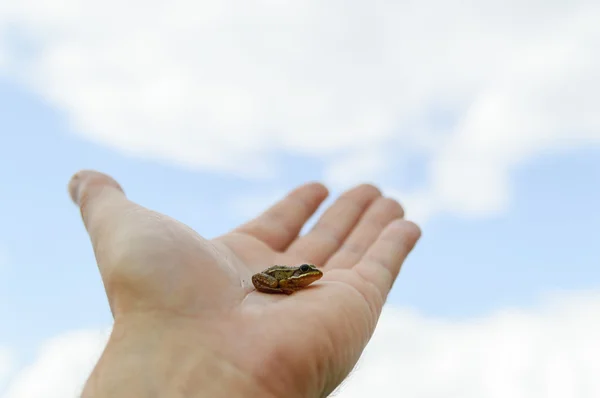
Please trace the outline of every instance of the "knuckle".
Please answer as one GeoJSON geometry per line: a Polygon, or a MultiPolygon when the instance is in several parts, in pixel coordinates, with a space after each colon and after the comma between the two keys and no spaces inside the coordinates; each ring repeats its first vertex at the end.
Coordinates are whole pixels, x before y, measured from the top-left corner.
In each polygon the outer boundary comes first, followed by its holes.
{"type": "Polygon", "coordinates": [[[327,222],[320,222],[315,225],[312,232],[316,235],[321,237],[325,237],[331,239],[335,243],[339,245],[342,239],[342,233],[339,228],[334,225],[327,222]]]}
{"type": "Polygon", "coordinates": [[[301,195],[292,195],[288,197],[288,199],[290,204],[294,207],[299,208],[305,213],[311,212],[315,205],[315,200],[313,196],[308,197],[301,195]]]}
{"type": "Polygon", "coordinates": [[[355,242],[345,242],[343,246],[342,245],[342,250],[343,250],[348,253],[354,255],[362,255],[366,250],[366,245],[361,243],[355,242]]]}

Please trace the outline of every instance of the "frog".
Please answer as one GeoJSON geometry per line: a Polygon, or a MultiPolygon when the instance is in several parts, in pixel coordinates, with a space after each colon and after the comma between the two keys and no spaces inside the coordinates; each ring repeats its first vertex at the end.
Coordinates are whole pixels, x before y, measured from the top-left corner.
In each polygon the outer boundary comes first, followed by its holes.
{"type": "Polygon", "coordinates": [[[312,264],[303,264],[298,266],[273,265],[261,272],[257,273],[252,276],[252,282],[257,291],[265,293],[285,294],[289,295],[299,290],[303,289],[312,283],[320,279],[323,275],[322,271],[312,264]]]}

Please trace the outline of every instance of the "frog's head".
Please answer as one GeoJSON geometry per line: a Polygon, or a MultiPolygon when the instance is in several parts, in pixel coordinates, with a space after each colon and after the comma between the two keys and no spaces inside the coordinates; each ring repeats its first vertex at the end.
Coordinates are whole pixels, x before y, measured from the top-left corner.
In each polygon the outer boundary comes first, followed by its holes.
{"type": "Polygon", "coordinates": [[[307,286],[315,281],[319,279],[323,276],[323,272],[314,265],[310,264],[302,264],[295,269],[290,279],[294,280],[296,286],[307,286]]]}

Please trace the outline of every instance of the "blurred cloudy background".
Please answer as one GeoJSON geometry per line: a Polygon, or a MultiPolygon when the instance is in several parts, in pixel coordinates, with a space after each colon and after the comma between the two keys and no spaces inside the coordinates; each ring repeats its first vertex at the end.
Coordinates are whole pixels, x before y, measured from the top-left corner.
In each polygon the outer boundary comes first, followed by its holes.
{"type": "Polygon", "coordinates": [[[600,220],[600,2],[588,0],[526,1],[310,1],[92,1],[4,0],[0,4],[0,393],[3,398],[75,398],[102,348],[112,322],[90,246],[76,209],[68,200],[65,183],[79,168],[94,168],[115,176],[132,199],[184,221],[208,238],[224,232],[271,204],[289,189],[308,180],[322,180],[332,189],[332,198],[351,185],[368,180],[405,205],[407,216],[421,224],[424,235],[400,275],[373,339],[352,376],[343,385],[338,397],[390,396],[415,397],[600,397],[600,250],[598,228],[600,220]]]}

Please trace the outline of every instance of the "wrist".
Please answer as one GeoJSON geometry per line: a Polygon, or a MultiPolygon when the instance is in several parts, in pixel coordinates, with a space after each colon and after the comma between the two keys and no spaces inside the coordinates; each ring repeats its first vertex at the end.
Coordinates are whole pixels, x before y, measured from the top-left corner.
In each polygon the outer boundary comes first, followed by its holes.
{"type": "Polygon", "coordinates": [[[209,397],[240,397],[253,396],[269,398],[272,397],[242,370],[220,357],[205,344],[178,331],[160,329],[165,324],[155,325],[147,322],[123,323],[115,322],[110,338],[102,355],[87,381],[82,394],[81,398],[162,397],[176,398],[209,397]]]}

